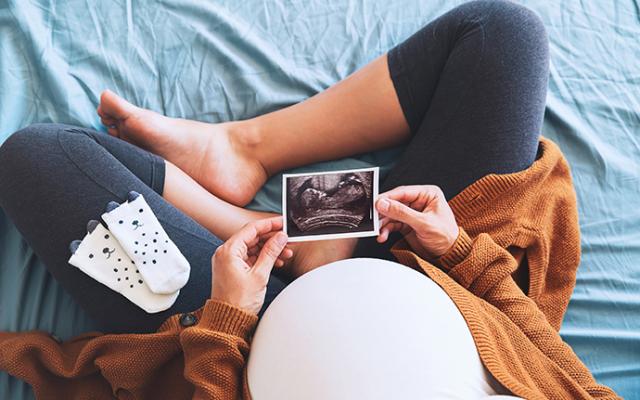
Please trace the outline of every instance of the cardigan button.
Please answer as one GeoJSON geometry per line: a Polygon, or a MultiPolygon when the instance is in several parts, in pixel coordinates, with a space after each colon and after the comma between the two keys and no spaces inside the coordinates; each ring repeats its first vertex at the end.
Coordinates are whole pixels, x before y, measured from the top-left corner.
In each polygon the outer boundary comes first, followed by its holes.
{"type": "Polygon", "coordinates": [[[197,318],[194,314],[190,313],[185,313],[180,316],[179,321],[182,327],[189,327],[195,325],[197,322],[197,318]]]}

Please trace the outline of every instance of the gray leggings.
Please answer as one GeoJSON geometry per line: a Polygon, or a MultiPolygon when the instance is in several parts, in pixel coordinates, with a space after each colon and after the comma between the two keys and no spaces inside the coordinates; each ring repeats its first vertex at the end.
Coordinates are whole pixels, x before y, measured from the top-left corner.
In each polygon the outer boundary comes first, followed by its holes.
{"type": "MultiPolygon", "coordinates": [[[[56,124],[37,124],[15,133],[0,148],[0,205],[53,275],[105,332],[152,332],[171,314],[193,311],[203,305],[210,293],[211,272],[210,259],[220,241],[199,224],[175,208],[161,197],[164,179],[164,160],[125,142],[91,130],[56,124]],[[87,220],[98,219],[108,201],[123,202],[131,189],[142,193],[170,236],[193,266],[190,279],[172,308],[162,313],[148,314],[117,294],[67,264],[69,242],[84,237],[87,220]]],[[[527,168],[535,159],[544,110],[548,72],[548,45],[544,27],[537,16],[524,7],[501,1],[482,1],[465,4],[438,18],[389,52],[389,69],[400,103],[413,135],[398,163],[381,185],[382,189],[409,184],[437,184],[450,199],[471,183],[490,173],[511,173],[527,168]]],[[[387,250],[371,240],[361,240],[356,254],[360,256],[389,257],[387,250]]],[[[286,284],[273,275],[268,287],[267,304],[286,284]]]]}

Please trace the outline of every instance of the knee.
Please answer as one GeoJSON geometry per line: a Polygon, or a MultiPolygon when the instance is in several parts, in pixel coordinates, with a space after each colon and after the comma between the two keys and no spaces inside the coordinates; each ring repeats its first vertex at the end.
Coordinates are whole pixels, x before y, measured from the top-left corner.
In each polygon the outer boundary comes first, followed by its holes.
{"type": "MultiPolygon", "coordinates": [[[[540,82],[546,82],[549,66],[549,48],[546,30],[542,20],[535,12],[524,6],[509,1],[499,0],[480,0],[463,4],[457,10],[460,23],[473,32],[482,32],[483,66],[491,72],[500,71],[534,79],[540,82]]],[[[462,35],[467,30],[461,29],[462,35]]]]}
{"type": "Polygon", "coordinates": [[[34,173],[35,166],[33,165],[38,159],[42,159],[45,152],[50,149],[55,139],[53,133],[57,132],[57,128],[55,124],[34,124],[12,134],[0,147],[0,188],[4,187],[8,180],[23,173],[34,173]]]}
{"type": "Polygon", "coordinates": [[[489,40],[499,40],[505,42],[510,42],[512,48],[516,46],[536,50],[543,50],[546,54],[548,47],[548,39],[545,26],[541,18],[531,9],[519,4],[504,0],[483,0],[476,2],[476,13],[479,13],[479,19],[483,24],[486,30],[494,34],[489,40]]]}

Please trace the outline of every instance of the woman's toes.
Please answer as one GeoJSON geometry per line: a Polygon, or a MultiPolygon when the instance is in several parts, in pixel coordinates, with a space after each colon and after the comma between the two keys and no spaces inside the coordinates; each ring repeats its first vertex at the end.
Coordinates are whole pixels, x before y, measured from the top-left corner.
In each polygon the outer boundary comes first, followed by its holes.
{"type": "Polygon", "coordinates": [[[119,138],[120,136],[119,131],[117,127],[108,127],[107,130],[109,135],[119,138]]]}
{"type": "Polygon", "coordinates": [[[105,114],[102,110],[100,106],[99,105],[96,111],[100,118],[103,125],[109,127],[117,125],[117,120],[105,114]]]}
{"type": "Polygon", "coordinates": [[[109,90],[102,91],[99,109],[99,114],[112,119],[124,120],[130,116],[135,111],[136,107],[124,99],[109,90]]]}

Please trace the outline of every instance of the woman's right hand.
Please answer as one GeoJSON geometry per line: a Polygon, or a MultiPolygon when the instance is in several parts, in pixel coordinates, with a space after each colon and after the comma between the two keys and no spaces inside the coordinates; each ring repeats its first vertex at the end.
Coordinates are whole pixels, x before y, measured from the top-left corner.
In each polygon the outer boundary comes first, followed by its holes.
{"type": "Polygon", "coordinates": [[[449,206],[443,193],[439,187],[430,185],[417,185],[415,186],[402,186],[381,194],[376,203],[376,208],[382,216],[380,232],[377,240],[381,243],[385,242],[392,231],[401,231],[413,251],[424,259],[433,259],[441,256],[454,244],[459,234],[459,228],[452,210],[449,206]]]}
{"type": "Polygon", "coordinates": [[[247,224],[217,249],[212,259],[212,288],[211,299],[225,302],[253,314],[257,314],[261,308],[264,302],[268,280],[274,265],[282,266],[284,260],[290,258],[293,254],[291,249],[285,248],[289,237],[282,231],[283,223],[282,217],[274,217],[251,222],[247,224]]]}

